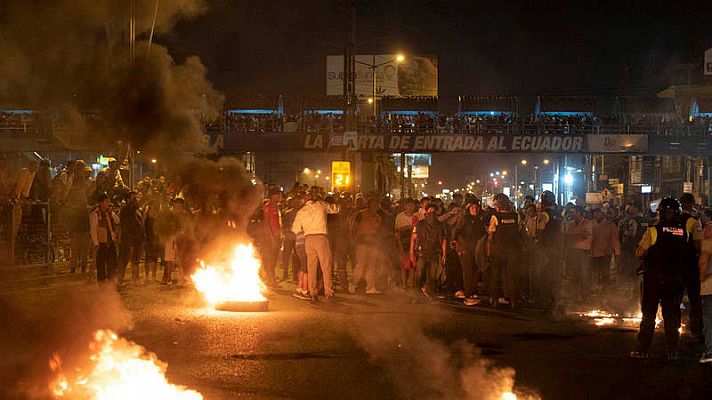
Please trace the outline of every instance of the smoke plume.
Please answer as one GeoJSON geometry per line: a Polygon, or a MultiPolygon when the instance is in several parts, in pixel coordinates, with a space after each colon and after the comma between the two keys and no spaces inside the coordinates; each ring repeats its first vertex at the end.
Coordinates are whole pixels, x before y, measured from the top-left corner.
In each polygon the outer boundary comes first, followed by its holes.
{"type": "Polygon", "coordinates": [[[368,320],[360,322],[354,337],[367,352],[374,363],[381,365],[387,370],[400,390],[404,398],[434,399],[499,400],[505,392],[511,392],[514,384],[514,369],[495,366],[493,362],[481,356],[479,350],[474,346],[464,341],[449,345],[427,336],[422,328],[417,322],[395,323],[391,320],[387,321],[368,320]]]}
{"type": "Polygon", "coordinates": [[[184,151],[199,152],[206,148],[200,126],[200,116],[216,116],[222,105],[222,96],[205,77],[206,71],[198,57],[189,57],[181,65],[175,62],[166,48],[155,43],[156,37],[169,32],[178,19],[194,17],[205,10],[205,4],[200,0],[58,0],[41,1],[7,0],[0,15],[0,92],[4,94],[0,102],[6,105],[32,108],[60,113],[69,125],[67,130],[73,143],[82,147],[104,150],[109,145],[119,148],[129,143],[136,149],[171,157],[184,151]],[[131,3],[135,14],[135,50],[132,55],[128,47],[131,3]],[[149,38],[156,9],[154,43],[149,47],[149,38]],[[102,118],[93,118],[89,112],[99,113],[102,118]]]}
{"type": "Polygon", "coordinates": [[[0,14],[0,102],[57,113],[67,127],[56,134],[70,146],[105,153],[112,150],[124,156],[130,148],[157,160],[167,169],[166,174],[184,193],[189,204],[208,212],[217,197],[237,199],[242,202],[243,213],[248,216],[256,205],[260,187],[252,184],[240,162],[214,162],[200,157],[211,152],[201,121],[219,116],[222,109],[223,97],[206,78],[206,69],[195,55],[178,64],[167,48],[155,43],[157,38],[169,33],[177,21],[198,15],[207,9],[204,0],[51,0],[43,1],[7,0],[0,14]],[[130,15],[135,15],[135,51],[129,49],[130,15]]]}

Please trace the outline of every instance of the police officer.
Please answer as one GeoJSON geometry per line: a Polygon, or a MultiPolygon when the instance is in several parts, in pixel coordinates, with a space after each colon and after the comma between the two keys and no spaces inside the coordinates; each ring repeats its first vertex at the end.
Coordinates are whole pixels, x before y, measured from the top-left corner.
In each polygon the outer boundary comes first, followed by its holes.
{"type": "Polygon", "coordinates": [[[681,272],[683,265],[682,257],[689,242],[689,235],[680,218],[680,206],[677,200],[670,198],[663,198],[658,207],[659,221],[655,226],[647,229],[636,251],[636,255],[644,261],[644,269],[641,300],[642,318],[638,335],[638,349],[630,353],[631,358],[648,358],[655,329],[655,320],[659,303],[662,308],[667,351],[669,360],[676,360],[679,342],[680,308],[682,291],[681,272]]]}
{"type": "Polygon", "coordinates": [[[687,244],[681,273],[683,283],[685,287],[690,305],[689,314],[689,322],[691,334],[697,338],[702,338],[702,302],[700,294],[701,285],[700,281],[698,261],[701,248],[702,236],[702,230],[700,222],[694,209],[695,200],[693,195],[689,193],[685,193],[680,198],[680,204],[682,209],[681,216],[681,220],[690,236],[690,240],[687,244]]]}
{"type": "Polygon", "coordinates": [[[495,212],[490,219],[488,228],[489,244],[489,253],[493,264],[489,270],[488,291],[490,298],[490,305],[494,307],[498,304],[509,304],[511,308],[515,308],[518,271],[517,266],[522,246],[519,228],[519,215],[514,209],[506,194],[497,194],[494,199],[495,212]]]}
{"type": "Polygon", "coordinates": [[[541,206],[536,218],[536,248],[537,275],[535,292],[540,301],[542,301],[553,309],[556,305],[556,301],[561,272],[561,260],[563,255],[562,242],[562,217],[556,202],[556,197],[552,191],[544,191],[541,196],[541,206]]]}

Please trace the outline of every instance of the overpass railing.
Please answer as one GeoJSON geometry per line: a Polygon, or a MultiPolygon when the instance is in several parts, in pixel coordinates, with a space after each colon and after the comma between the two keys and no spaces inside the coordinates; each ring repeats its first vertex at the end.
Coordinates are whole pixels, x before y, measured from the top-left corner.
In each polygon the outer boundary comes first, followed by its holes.
{"type": "MultiPolygon", "coordinates": [[[[590,125],[535,123],[485,124],[448,124],[418,125],[412,124],[390,125],[384,125],[369,123],[360,123],[357,129],[358,133],[373,134],[443,134],[500,135],[504,134],[519,135],[554,134],[563,135],[606,134],[644,134],[654,136],[712,136],[712,124],[699,125],[651,126],[622,124],[590,125]]],[[[340,124],[328,125],[295,130],[285,133],[336,133],[343,132],[345,128],[340,124]]],[[[285,132],[284,130],[266,128],[240,130],[234,129],[222,130],[229,134],[273,134],[285,132]]]]}

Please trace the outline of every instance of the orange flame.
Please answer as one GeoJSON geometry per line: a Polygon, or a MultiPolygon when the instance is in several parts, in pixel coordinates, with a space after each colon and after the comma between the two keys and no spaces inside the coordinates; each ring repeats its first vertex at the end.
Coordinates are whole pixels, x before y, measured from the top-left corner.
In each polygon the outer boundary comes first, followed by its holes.
{"type": "Polygon", "coordinates": [[[166,365],[139,345],[122,338],[110,330],[99,330],[94,333],[94,339],[89,348],[91,352],[90,360],[92,367],[86,370],[79,368],[69,375],[62,372],[62,361],[58,354],[53,355],[49,363],[51,369],[57,374],[55,380],[50,383],[50,389],[56,399],[97,400],[120,400],[124,399],[139,400],[157,399],[176,400],[202,400],[203,396],[199,392],[169,383],[165,375],[166,365]]]}
{"type": "Polygon", "coordinates": [[[197,290],[202,293],[207,302],[214,306],[219,303],[229,301],[236,301],[253,302],[266,300],[263,294],[267,289],[259,277],[260,261],[256,258],[253,244],[239,244],[234,249],[234,255],[227,263],[220,265],[208,265],[201,261],[201,267],[191,276],[197,290]]]}

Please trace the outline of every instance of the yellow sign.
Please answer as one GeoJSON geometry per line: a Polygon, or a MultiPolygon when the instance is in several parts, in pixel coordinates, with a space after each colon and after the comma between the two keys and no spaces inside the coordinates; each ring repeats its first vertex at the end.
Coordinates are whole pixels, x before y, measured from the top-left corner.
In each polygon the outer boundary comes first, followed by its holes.
{"type": "Polygon", "coordinates": [[[332,174],[335,173],[341,173],[350,174],[350,162],[348,161],[333,161],[332,164],[332,174]]]}
{"type": "Polygon", "coordinates": [[[345,187],[350,185],[350,162],[346,161],[332,161],[332,185],[335,187],[345,187]]]}

